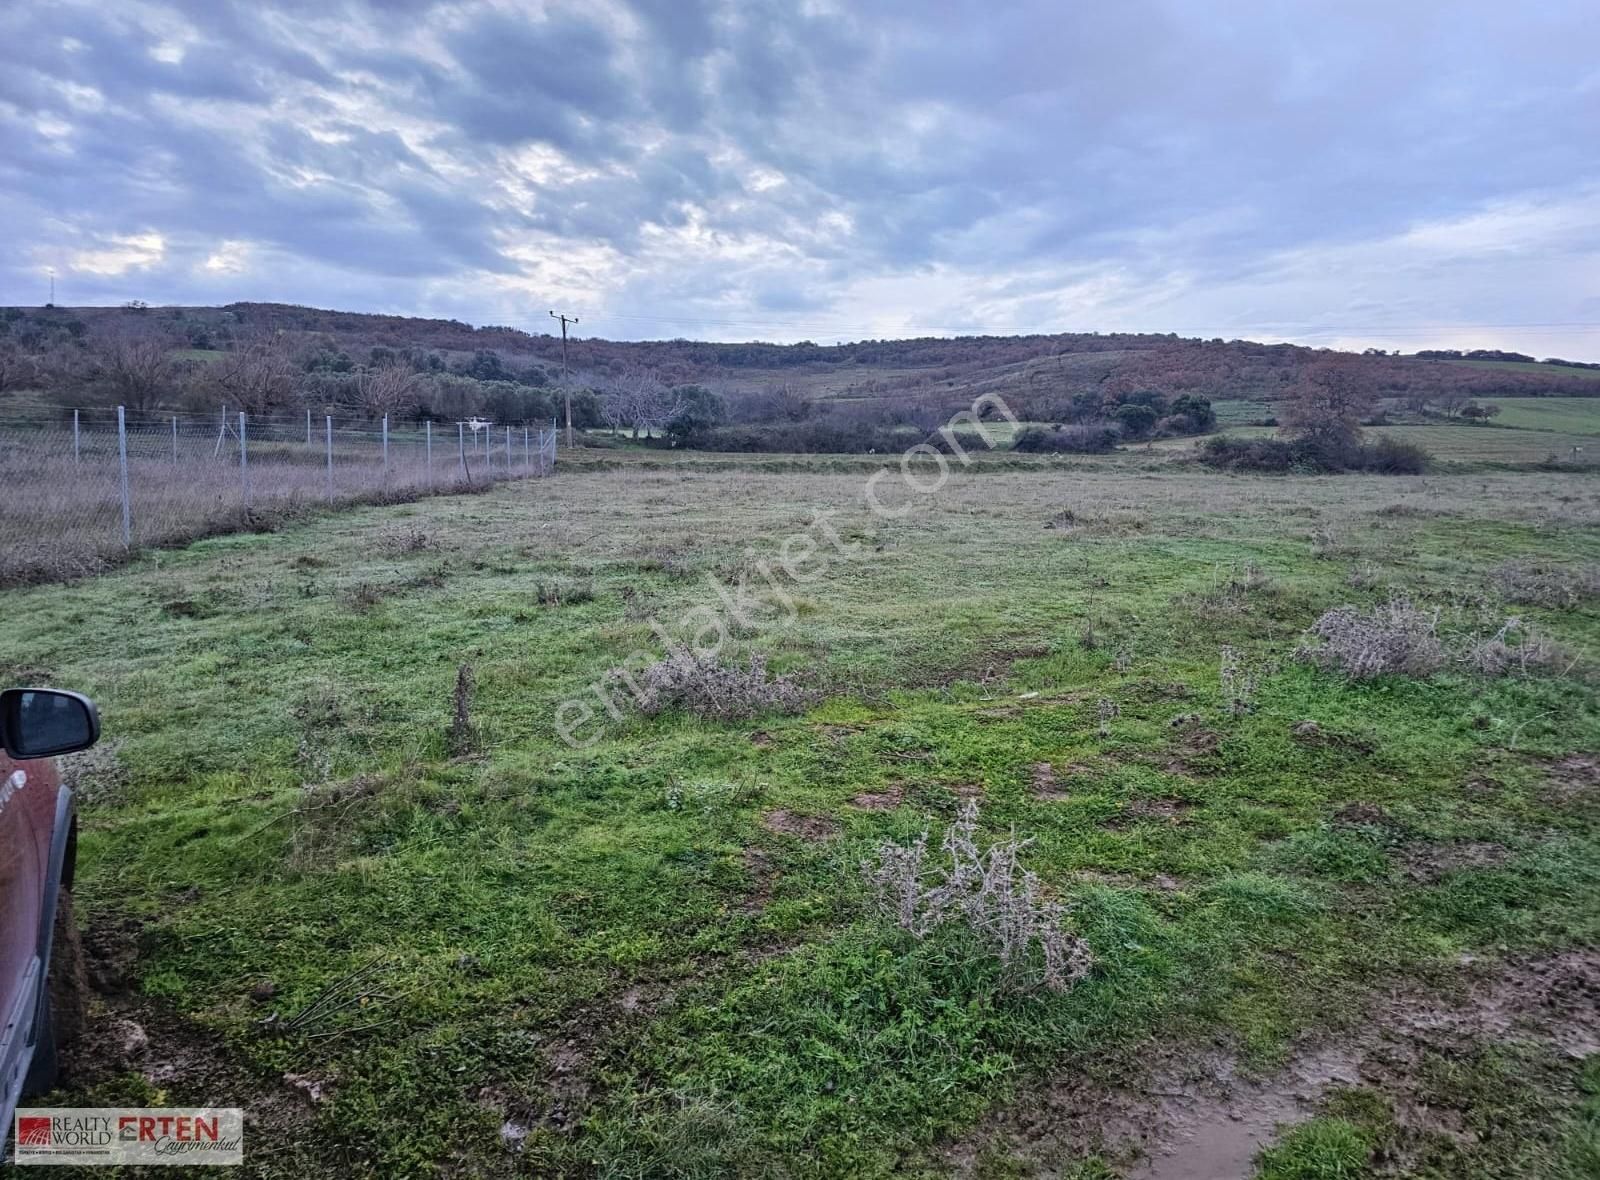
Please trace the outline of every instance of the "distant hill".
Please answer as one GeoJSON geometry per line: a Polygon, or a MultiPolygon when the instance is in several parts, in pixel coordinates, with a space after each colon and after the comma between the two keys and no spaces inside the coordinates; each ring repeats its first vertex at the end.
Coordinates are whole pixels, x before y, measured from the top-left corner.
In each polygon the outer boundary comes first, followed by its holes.
{"type": "MultiPolygon", "coordinates": [[[[1067,333],[1046,335],[938,337],[858,341],[834,345],[674,340],[631,342],[577,336],[568,347],[572,367],[607,375],[636,365],[651,368],[670,384],[700,383],[732,393],[788,386],[803,397],[861,403],[969,399],[983,392],[999,393],[1049,416],[1052,405],[1086,392],[1154,390],[1170,398],[1189,392],[1217,400],[1274,401],[1296,383],[1304,366],[1346,356],[1367,375],[1380,395],[1392,397],[1600,396],[1600,370],[1530,362],[1468,359],[1474,356],[1519,357],[1508,353],[1355,356],[1294,345],[1184,338],[1169,334],[1067,333]]],[[[561,339],[503,326],[474,326],[459,321],[367,314],[270,303],[234,303],[219,307],[0,308],[0,342],[64,328],[89,334],[125,320],[168,335],[184,356],[201,364],[225,351],[239,338],[264,332],[288,334],[309,354],[341,355],[357,368],[371,361],[374,348],[427,360],[436,369],[461,371],[480,353],[493,353],[488,368],[504,367],[536,382],[560,368],[561,339]]]]}

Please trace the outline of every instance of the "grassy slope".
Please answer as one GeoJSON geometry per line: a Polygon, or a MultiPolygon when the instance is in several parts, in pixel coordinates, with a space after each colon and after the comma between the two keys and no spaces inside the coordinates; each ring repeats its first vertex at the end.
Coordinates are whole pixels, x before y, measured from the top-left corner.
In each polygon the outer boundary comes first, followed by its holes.
{"type": "Polygon", "coordinates": [[[1600,370],[1567,365],[1557,365],[1516,361],[1470,360],[1462,359],[1444,362],[1467,367],[1502,370],[1538,375],[1571,376],[1600,380],[1600,370]]]}
{"type": "MultiPolygon", "coordinates": [[[[1391,438],[1420,445],[1446,469],[1467,469],[1526,468],[1550,462],[1577,470],[1593,470],[1600,461],[1600,451],[1589,434],[1568,429],[1560,431],[1552,430],[1469,425],[1463,422],[1366,428],[1368,439],[1391,438]],[[1573,447],[1582,448],[1575,457],[1573,447]]],[[[1222,433],[1245,437],[1277,437],[1276,428],[1223,424],[1222,433]]],[[[1181,452],[1194,446],[1193,439],[1171,439],[1154,443],[1156,449],[1181,452]]]]}
{"type": "MultiPolygon", "coordinates": [[[[6,594],[0,654],[11,678],[51,680],[96,694],[127,775],[86,806],[79,902],[93,927],[132,914],[143,926],[137,972],[142,993],[220,1032],[270,1092],[285,1070],[334,1082],[299,1145],[258,1159],[259,1172],[494,1173],[511,1165],[496,1131],[509,1110],[532,1126],[521,1168],[621,1176],[767,1170],[865,1175],[934,1164],[933,1148],[1031,1075],[1063,1068],[1087,1071],[1146,1036],[1223,1035],[1268,1062],[1294,1032],[1351,1018],[1366,988],[1466,950],[1571,944],[1600,938],[1600,825],[1541,800],[1536,755],[1600,748],[1595,692],[1574,682],[1436,680],[1351,687],[1286,660],[1300,629],[1328,605],[1379,600],[1391,585],[1444,605],[1483,586],[1487,568],[1514,555],[1600,560],[1600,498],[1583,475],[1532,473],[1385,479],[1243,479],[1140,467],[1118,460],[961,476],[802,593],[799,621],[747,641],[824,692],[810,714],[743,725],[633,719],[581,754],[553,742],[550,710],[680,611],[710,596],[697,579],[766,553],[819,508],[838,508],[844,535],[866,538],[859,465],[808,472],[621,465],[476,497],[354,512],[277,535],[219,538],[77,586],[6,594]],[[945,941],[908,948],[864,915],[855,865],[880,839],[943,824],[966,787],[981,787],[986,828],[1031,836],[1030,865],[1074,900],[1101,967],[1066,998],[1008,999],[986,966],[945,941]],[[284,1013],[373,955],[394,965],[383,1027],[322,1040],[263,1035],[246,992],[267,977],[284,1013]],[[1513,851],[1508,863],[1410,884],[1382,845],[1329,819],[1349,800],[1381,802],[1411,839],[1494,839],[1513,851]],[[457,663],[474,663],[483,756],[449,760],[443,738],[457,663]],[[1251,714],[1231,719],[1219,700],[1218,651],[1229,642],[1252,663],[1278,662],[1251,714]],[[766,831],[759,818],[772,807],[837,819],[840,835],[816,844],[766,831]],[[1370,757],[1298,746],[1287,729],[1303,717],[1372,741],[1370,757]],[[1223,738],[1214,754],[1185,754],[1170,720],[1197,710],[1223,738]],[[1027,782],[1044,761],[1071,787],[1063,801],[1034,800],[1027,782]],[[905,804],[885,814],[850,807],[854,794],[903,788],[905,804]],[[1123,814],[1150,798],[1192,803],[1179,822],[1123,814]],[[1242,596],[1218,592],[1245,561],[1273,579],[1242,596]],[[1320,529],[1340,539],[1336,559],[1313,559],[1307,536],[1320,529]],[[1351,591],[1344,576],[1353,565],[1377,570],[1377,586],[1351,591]],[[1101,696],[1121,706],[1106,735],[1096,732],[1101,696]],[[1069,532],[1043,526],[1065,507],[1081,521],[1069,532]]],[[[1521,1132],[1536,1176],[1553,1175],[1564,1107],[1557,1100],[1521,1132]]],[[[1591,609],[1538,617],[1565,642],[1596,647],[1600,617],[1591,609]]],[[[149,1098],[129,1077],[75,1099],[149,1098]]]]}
{"type": "Polygon", "coordinates": [[[1499,425],[1586,435],[1600,435],[1600,398],[1496,398],[1493,402],[1501,407],[1501,414],[1492,421],[1499,425]]]}

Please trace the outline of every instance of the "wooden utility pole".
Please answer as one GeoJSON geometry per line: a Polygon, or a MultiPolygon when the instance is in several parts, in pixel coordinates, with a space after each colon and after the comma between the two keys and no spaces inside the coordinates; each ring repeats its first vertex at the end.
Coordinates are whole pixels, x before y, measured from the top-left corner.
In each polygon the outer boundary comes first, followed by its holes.
{"type": "Polygon", "coordinates": [[[567,326],[569,322],[575,324],[579,322],[578,316],[569,317],[564,314],[559,314],[552,310],[549,314],[560,321],[562,330],[563,386],[565,401],[566,431],[566,441],[569,451],[573,445],[573,429],[571,403],[571,391],[567,355],[567,326]]]}

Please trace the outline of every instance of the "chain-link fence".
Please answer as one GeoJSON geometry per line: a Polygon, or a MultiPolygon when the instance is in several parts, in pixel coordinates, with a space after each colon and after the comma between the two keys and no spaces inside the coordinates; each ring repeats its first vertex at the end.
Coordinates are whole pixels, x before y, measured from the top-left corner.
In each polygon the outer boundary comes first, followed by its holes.
{"type": "Polygon", "coordinates": [[[395,424],[312,414],[294,418],[257,416],[223,410],[213,415],[137,412],[118,408],[0,416],[0,586],[45,581],[92,572],[139,547],[179,543],[203,536],[261,526],[277,515],[315,504],[368,503],[479,489],[494,481],[546,475],[556,466],[555,423],[504,425],[479,421],[395,424]]]}

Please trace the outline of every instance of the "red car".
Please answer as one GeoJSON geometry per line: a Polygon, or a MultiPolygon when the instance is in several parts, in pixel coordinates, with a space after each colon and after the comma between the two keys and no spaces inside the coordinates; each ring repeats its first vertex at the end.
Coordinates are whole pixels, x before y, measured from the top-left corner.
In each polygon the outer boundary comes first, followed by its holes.
{"type": "Polygon", "coordinates": [[[93,703],[78,694],[46,689],[13,689],[0,693],[0,896],[0,1106],[0,1143],[9,1135],[18,1098],[49,1089],[56,1081],[58,1049],[81,1025],[83,1010],[81,949],[72,915],[71,892],[76,851],[76,817],[71,789],[61,783],[52,757],[88,748],[99,738],[99,720],[93,703]]]}

